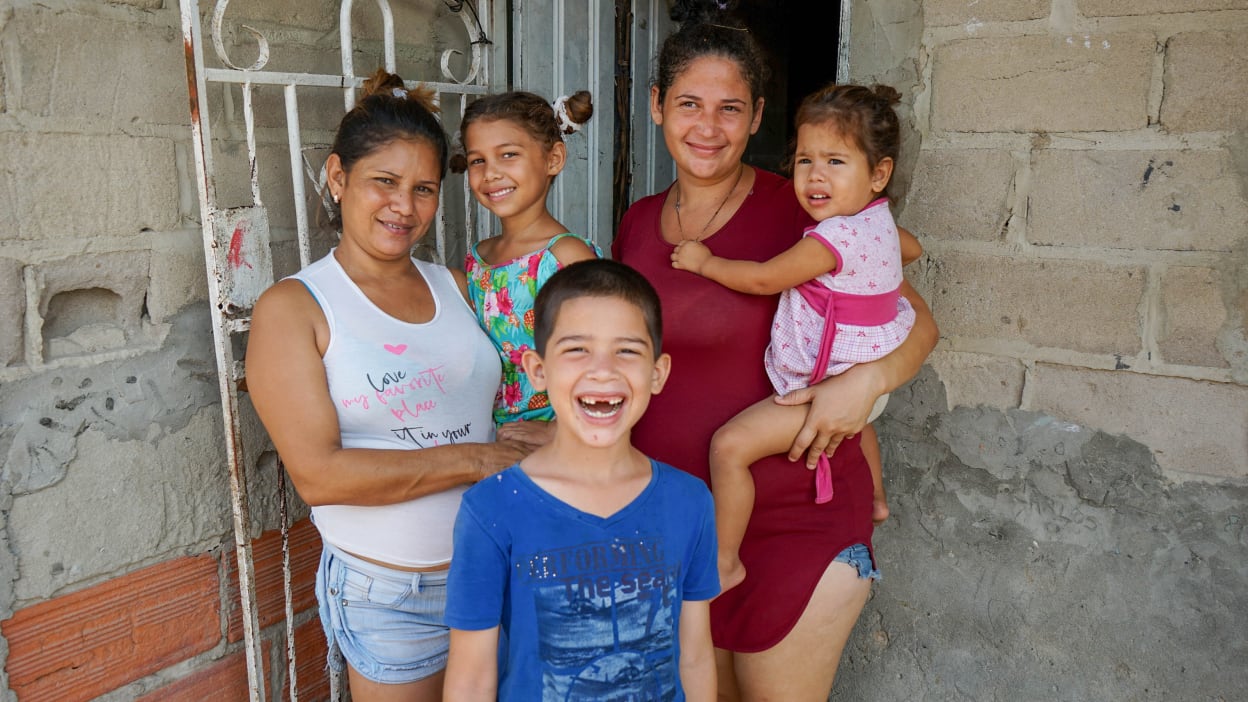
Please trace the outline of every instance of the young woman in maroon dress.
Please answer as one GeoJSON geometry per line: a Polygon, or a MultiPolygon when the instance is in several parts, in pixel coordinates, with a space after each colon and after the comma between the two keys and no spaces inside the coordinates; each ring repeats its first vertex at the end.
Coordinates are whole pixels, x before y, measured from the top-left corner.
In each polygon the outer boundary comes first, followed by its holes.
{"type": "MultiPolygon", "coordinates": [[[[670,257],[676,243],[690,239],[702,240],[717,256],[764,261],[793,245],[811,222],[799,205],[791,181],[742,164],[742,153],[761,120],[767,67],[747,31],[726,27],[727,18],[690,18],[666,41],[660,54],[657,84],[651,89],[651,113],[676,164],[677,180],[664,192],[637,201],[623,217],[613,256],[643,272],[661,295],[665,322],[665,348],[673,357],[673,372],[663,393],[654,397],[645,418],[634,428],[634,442],[647,453],[709,481],[708,450],[713,432],[742,409],[772,393],[762,362],[777,298],[738,294],[709,280],[671,267],[670,257]]],[[[740,553],[747,579],[712,602],[712,631],[717,648],[720,699],[827,700],[843,648],[870,591],[871,558],[852,556],[869,552],[872,529],[872,481],[857,438],[875,399],[912,378],[936,342],[937,331],[925,302],[906,284],[901,291],[917,310],[916,324],[906,343],[890,355],[786,396],[785,403],[811,405],[808,419],[789,454],[754,463],[755,507],[740,553]],[[811,469],[824,449],[832,453],[835,500],[816,505],[811,469]]]]}

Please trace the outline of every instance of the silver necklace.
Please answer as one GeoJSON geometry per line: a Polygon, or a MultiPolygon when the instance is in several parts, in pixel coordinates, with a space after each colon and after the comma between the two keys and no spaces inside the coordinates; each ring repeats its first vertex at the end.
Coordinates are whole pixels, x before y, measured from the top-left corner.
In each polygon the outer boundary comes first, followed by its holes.
{"type": "MultiPolygon", "coordinates": [[[[725,197],[720,203],[710,218],[699,233],[695,240],[700,241],[706,234],[707,230],[720,213],[722,209],[733,195],[743,176],[744,170],[744,162],[739,167],[737,178],[725,197]]],[[[676,200],[674,204],[674,208],[677,218],[681,241],[688,240],[684,233],[683,224],[680,213],[682,204],[682,189],[677,182],[676,200]]]]}

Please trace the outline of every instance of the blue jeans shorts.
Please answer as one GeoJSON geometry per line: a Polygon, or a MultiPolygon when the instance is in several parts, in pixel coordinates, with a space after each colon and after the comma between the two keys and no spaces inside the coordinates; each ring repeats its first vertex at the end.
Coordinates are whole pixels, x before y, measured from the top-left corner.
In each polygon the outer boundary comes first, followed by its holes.
{"type": "Polygon", "coordinates": [[[356,671],[371,681],[386,684],[410,683],[429,677],[445,668],[449,646],[449,629],[444,623],[447,570],[416,573],[395,570],[361,560],[325,542],[316,578],[316,592],[321,620],[328,644],[328,662],[331,669],[342,672],[342,658],[356,671]]]}
{"type": "Polygon", "coordinates": [[[860,578],[878,581],[882,580],[882,574],[874,567],[870,551],[864,544],[858,543],[847,547],[834,558],[834,562],[839,562],[847,564],[857,569],[860,578]]]}

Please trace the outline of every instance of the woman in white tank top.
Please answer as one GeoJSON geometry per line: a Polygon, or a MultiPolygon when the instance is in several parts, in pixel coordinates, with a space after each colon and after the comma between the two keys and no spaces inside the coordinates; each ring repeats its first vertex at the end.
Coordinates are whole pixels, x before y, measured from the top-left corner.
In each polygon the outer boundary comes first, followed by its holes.
{"type": "Polygon", "coordinates": [[[341,240],[331,254],[266,290],[255,306],[246,359],[248,388],[257,411],[322,536],[324,551],[317,577],[318,601],[333,664],[339,651],[346,660],[353,699],[439,700],[449,635],[442,623],[445,576],[451,557],[451,531],[460,496],[466,487],[520,460],[532,447],[517,442],[495,441],[491,412],[500,377],[499,358],[468,307],[463,273],[413,259],[409,253],[434,220],[449,148],[427,93],[405,90],[400,77],[379,70],[364,86],[364,97],[342,120],[326,166],[330,191],[339,208],[341,240]]]}

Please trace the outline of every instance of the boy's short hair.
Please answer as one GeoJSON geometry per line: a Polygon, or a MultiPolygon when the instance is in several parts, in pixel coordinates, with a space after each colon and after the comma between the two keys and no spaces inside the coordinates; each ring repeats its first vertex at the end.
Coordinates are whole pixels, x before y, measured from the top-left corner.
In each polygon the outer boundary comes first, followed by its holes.
{"type": "Polygon", "coordinates": [[[544,356],[546,344],[553,330],[559,312],[564,302],[585,297],[616,297],[634,305],[641,310],[657,358],[661,351],[662,327],[661,308],[657,293],[643,275],[627,265],[608,259],[590,259],[573,263],[555,273],[541,288],[534,302],[534,330],[535,348],[538,354],[544,356]]]}

